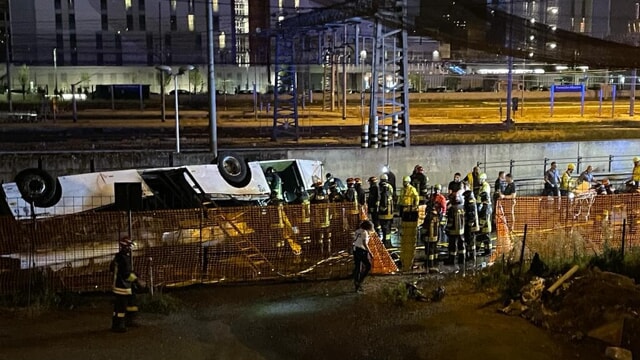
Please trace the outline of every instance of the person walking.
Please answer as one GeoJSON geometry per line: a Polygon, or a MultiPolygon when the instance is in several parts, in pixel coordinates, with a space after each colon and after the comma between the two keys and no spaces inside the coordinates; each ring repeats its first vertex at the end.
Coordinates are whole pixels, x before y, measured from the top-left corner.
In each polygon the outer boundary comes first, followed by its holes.
{"type": "Polygon", "coordinates": [[[110,264],[110,270],[113,274],[113,284],[112,291],[115,297],[114,302],[114,310],[112,318],[112,325],[111,330],[115,332],[126,332],[128,327],[133,327],[137,326],[134,320],[138,310],[134,289],[135,285],[144,286],[143,282],[138,279],[132,268],[132,254],[131,252],[133,244],[129,236],[124,235],[119,241],[119,250],[110,264]]]}
{"type": "Polygon", "coordinates": [[[370,250],[369,243],[371,232],[374,230],[372,221],[364,220],[354,234],[353,248],[354,264],[354,270],[353,274],[355,291],[360,293],[362,290],[361,285],[364,280],[370,271],[372,266],[370,259],[373,259],[373,255],[370,250]]]}

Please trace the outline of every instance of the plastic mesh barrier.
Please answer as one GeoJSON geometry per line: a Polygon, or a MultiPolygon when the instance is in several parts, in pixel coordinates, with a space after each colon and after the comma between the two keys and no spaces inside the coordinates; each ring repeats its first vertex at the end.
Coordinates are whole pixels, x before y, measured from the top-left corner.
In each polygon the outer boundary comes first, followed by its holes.
{"type": "Polygon", "coordinates": [[[586,192],[572,197],[521,197],[514,199],[502,199],[497,204],[497,240],[495,256],[499,257],[503,256],[516,260],[521,251],[523,239],[525,239],[525,259],[531,259],[536,252],[540,254],[542,259],[551,259],[566,260],[585,255],[601,254],[606,248],[620,249],[624,244],[625,248],[637,247],[640,243],[640,194],[597,195],[591,192],[586,192]]]}
{"type": "MultiPolygon", "coordinates": [[[[109,291],[112,284],[112,275],[109,271],[109,264],[118,249],[118,238],[130,232],[135,244],[133,251],[133,267],[139,277],[154,286],[182,286],[200,283],[241,282],[283,278],[328,279],[350,277],[353,270],[353,260],[350,251],[353,233],[360,221],[360,213],[347,208],[347,203],[317,205],[255,206],[227,208],[175,210],[138,212],[97,212],[38,219],[35,223],[30,220],[17,221],[10,217],[0,217],[0,294],[16,294],[35,286],[56,291],[109,291]]],[[[372,236],[371,246],[374,257],[372,273],[387,274],[397,271],[395,264],[377,236],[372,236]]]]}

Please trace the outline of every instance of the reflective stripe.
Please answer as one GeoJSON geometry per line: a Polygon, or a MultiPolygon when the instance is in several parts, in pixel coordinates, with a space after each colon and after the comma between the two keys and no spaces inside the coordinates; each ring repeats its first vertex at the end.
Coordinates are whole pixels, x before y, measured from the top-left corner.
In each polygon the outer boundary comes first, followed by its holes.
{"type": "Polygon", "coordinates": [[[117,316],[119,318],[125,318],[126,314],[124,313],[117,313],[116,317],[117,316]]]}
{"type": "Polygon", "coordinates": [[[139,308],[136,306],[127,306],[126,309],[127,312],[135,312],[139,311],[139,308]]]}
{"type": "Polygon", "coordinates": [[[113,291],[114,294],[121,295],[130,295],[132,294],[132,290],[130,288],[128,289],[113,287],[112,291],[113,291]]]}

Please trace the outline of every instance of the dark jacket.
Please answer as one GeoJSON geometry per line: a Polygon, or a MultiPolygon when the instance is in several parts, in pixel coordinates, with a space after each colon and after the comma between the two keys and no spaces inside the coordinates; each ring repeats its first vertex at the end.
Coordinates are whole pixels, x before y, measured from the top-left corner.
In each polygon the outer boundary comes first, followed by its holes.
{"type": "Polygon", "coordinates": [[[116,254],[110,265],[110,271],[114,274],[114,278],[112,291],[116,294],[121,295],[132,295],[132,286],[138,278],[132,270],[131,253],[125,250],[122,250],[116,254]]]}

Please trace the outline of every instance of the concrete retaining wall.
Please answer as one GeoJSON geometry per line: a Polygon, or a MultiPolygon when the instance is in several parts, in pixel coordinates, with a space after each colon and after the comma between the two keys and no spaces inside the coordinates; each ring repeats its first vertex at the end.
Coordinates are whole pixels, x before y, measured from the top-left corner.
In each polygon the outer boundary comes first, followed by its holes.
{"type": "MultiPolygon", "coordinates": [[[[420,164],[425,168],[431,184],[440,183],[447,185],[456,171],[466,175],[478,161],[482,170],[486,172],[491,183],[499,171],[512,172],[516,180],[526,178],[541,178],[544,170],[544,158],[557,161],[562,171],[569,162],[579,164],[580,171],[589,164],[596,168],[596,178],[598,172],[630,172],[633,166],[631,160],[633,156],[640,156],[640,140],[619,140],[594,142],[563,142],[512,144],[449,145],[399,147],[379,149],[343,148],[320,149],[315,148],[266,150],[239,152],[249,160],[296,158],[321,160],[325,166],[324,171],[333,173],[338,178],[379,176],[387,163],[398,179],[410,174],[416,164],[420,164]]],[[[86,172],[134,168],[145,168],[210,163],[213,155],[206,153],[186,153],[176,154],[166,151],[118,152],[44,153],[22,153],[0,154],[0,181],[11,182],[18,171],[31,167],[41,167],[56,176],[86,172]]]]}

